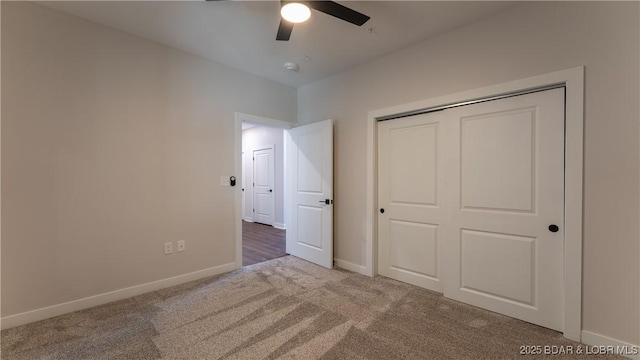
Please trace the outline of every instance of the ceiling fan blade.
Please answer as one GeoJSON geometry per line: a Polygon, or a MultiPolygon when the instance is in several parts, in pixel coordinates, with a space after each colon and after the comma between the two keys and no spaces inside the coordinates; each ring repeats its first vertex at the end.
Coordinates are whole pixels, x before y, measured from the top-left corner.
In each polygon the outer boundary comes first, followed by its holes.
{"type": "Polygon", "coordinates": [[[290,38],[293,28],[294,24],[287,21],[281,18],[276,38],[276,40],[281,41],[288,41],[290,38]]]}
{"type": "Polygon", "coordinates": [[[324,13],[338,18],[351,23],[355,25],[360,26],[367,22],[370,18],[370,17],[361,13],[344,6],[333,1],[307,1],[306,4],[311,8],[324,13]]]}

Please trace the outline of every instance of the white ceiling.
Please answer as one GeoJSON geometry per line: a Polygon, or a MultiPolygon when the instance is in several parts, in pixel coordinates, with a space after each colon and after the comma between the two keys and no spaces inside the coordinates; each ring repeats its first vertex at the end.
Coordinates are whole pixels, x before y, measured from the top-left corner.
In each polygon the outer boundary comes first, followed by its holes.
{"type": "Polygon", "coordinates": [[[370,20],[362,28],[313,10],[310,21],[294,26],[290,42],[275,41],[279,20],[279,2],[274,1],[45,1],[39,4],[190,53],[254,74],[296,87],[302,86],[451,30],[467,25],[513,6],[516,2],[504,1],[490,2],[476,1],[338,1],[342,4],[370,16],[370,20]],[[290,61],[299,63],[299,72],[285,70],[283,64],[290,61]]]}

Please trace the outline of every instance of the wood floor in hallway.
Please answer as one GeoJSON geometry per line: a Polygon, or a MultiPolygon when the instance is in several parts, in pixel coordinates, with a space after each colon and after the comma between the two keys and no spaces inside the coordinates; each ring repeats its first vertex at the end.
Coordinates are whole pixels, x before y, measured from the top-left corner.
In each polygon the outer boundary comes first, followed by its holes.
{"type": "Polygon", "coordinates": [[[286,255],[285,248],[285,230],[275,228],[269,225],[262,224],[243,221],[243,241],[243,266],[254,264],[276,258],[286,255]]]}

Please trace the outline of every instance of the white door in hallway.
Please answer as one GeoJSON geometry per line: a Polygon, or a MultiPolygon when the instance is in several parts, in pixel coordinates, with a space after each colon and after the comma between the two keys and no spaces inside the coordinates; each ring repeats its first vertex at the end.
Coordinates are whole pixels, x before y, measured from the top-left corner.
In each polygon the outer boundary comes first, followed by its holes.
{"type": "Polygon", "coordinates": [[[442,227],[446,225],[446,202],[443,196],[444,173],[443,148],[443,112],[436,112],[390,121],[386,121],[378,123],[378,230],[379,237],[378,268],[379,274],[442,293],[441,277],[442,273],[442,227]]]}
{"type": "Polygon", "coordinates": [[[286,252],[293,255],[331,269],[333,265],[333,123],[331,119],[319,122],[294,128],[285,133],[286,168],[285,172],[286,180],[285,184],[286,220],[287,227],[286,238],[286,252]]]}
{"type": "Polygon", "coordinates": [[[447,109],[440,112],[379,123],[379,207],[385,208],[385,213],[379,213],[379,273],[444,293],[447,297],[556,330],[563,330],[564,171],[564,88],[447,109]]]}
{"type": "Polygon", "coordinates": [[[273,225],[275,209],[274,196],[273,192],[275,180],[274,149],[271,147],[253,151],[253,194],[254,199],[253,206],[253,218],[254,222],[270,225],[273,225]]]}

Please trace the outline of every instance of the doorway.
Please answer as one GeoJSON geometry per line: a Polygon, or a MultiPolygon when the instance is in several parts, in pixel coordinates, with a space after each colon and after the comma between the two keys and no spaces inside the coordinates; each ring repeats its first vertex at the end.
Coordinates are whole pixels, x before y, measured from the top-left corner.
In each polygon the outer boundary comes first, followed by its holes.
{"type": "MultiPolygon", "coordinates": [[[[293,127],[292,123],[240,113],[236,113],[235,122],[235,149],[234,154],[235,174],[243,174],[242,178],[243,184],[253,186],[253,181],[247,181],[245,176],[248,168],[243,160],[251,152],[243,148],[242,130],[243,123],[273,128],[283,135],[284,143],[282,147],[275,146],[276,152],[279,147],[286,156],[281,163],[284,169],[283,207],[284,219],[281,228],[289,228],[285,238],[285,252],[292,255],[331,269],[333,264],[333,120],[329,119],[315,123],[293,127]]],[[[240,268],[243,263],[243,219],[250,208],[252,216],[254,207],[244,206],[243,202],[251,198],[238,188],[234,193],[236,222],[235,267],[240,268]]],[[[276,218],[274,224],[278,228],[278,210],[276,201],[276,218]]]]}
{"type": "Polygon", "coordinates": [[[236,260],[237,267],[250,265],[280,257],[286,255],[285,245],[286,233],[286,226],[284,220],[284,164],[283,131],[291,125],[276,120],[263,118],[245,114],[236,114],[236,121],[240,128],[240,134],[236,134],[236,142],[240,142],[241,189],[240,193],[241,203],[240,225],[237,229],[236,260]]]}

